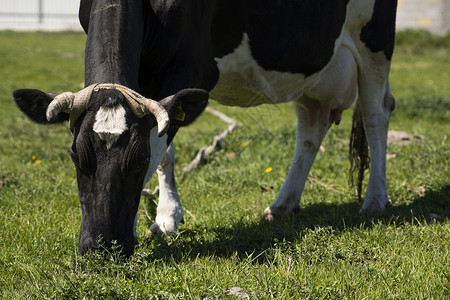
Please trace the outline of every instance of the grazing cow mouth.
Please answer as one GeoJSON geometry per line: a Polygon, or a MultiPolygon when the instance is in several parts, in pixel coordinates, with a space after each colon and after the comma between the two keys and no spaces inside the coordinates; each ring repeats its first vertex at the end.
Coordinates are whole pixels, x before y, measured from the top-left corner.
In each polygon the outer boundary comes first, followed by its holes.
{"type": "MultiPolygon", "coordinates": [[[[82,213],[82,222],[80,231],[79,248],[81,254],[102,249],[116,249],[126,256],[133,254],[136,239],[135,222],[141,193],[151,162],[158,159],[156,143],[162,143],[167,147],[168,116],[182,109],[180,101],[187,101],[200,93],[206,106],[208,93],[194,89],[181,91],[158,102],[144,97],[126,87],[115,84],[95,84],[75,94],[65,93],[58,96],[48,105],[47,118],[50,120],[62,111],[68,113],[72,132],[74,136],[73,144],[69,152],[76,169],[79,196],[82,213]],[[153,141],[155,148],[153,152],[150,146],[150,136],[155,137],[153,141]]],[[[178,119],[172,118],[175,127],[178,119]]]]}
{"type": "Polygon", "coordinates": [[[117,253],[124,257],[128,257],[133,255],[135,246],[137,243],[137,239],[134,239],[134,241],[120,242],[116,240],[108,241],[104,240],[101,236],[96,239],[89,237],[82,240],[80,238],[79,247],[80,255],[84,255],[90,252],[104,251],[107,253],[117,253]]]}
{"type": "Polygon", "coordinates": [[[209,95],[207,91],[200,89],[183,89],[158,101],[145,98],[129,88],[116,84],[94,84],[76,93],[67,92],[57,95],[34,89],[21,89],[14,92],[14,100],[18,106],[31,120],[44,125],[62,123],[69,120],[74,142],[68,152],[75,166],[82,214],[79,244],[81,254],[106,248],[118,249],[123,255],[132,255],[136,241],[136,216],[144,183],[156,170],[178,128],[189,125],[198,117],[208,104],[209,95]],[[171,130],[167,132],[169,128],[169,114],[171,117],[171,130]]]}

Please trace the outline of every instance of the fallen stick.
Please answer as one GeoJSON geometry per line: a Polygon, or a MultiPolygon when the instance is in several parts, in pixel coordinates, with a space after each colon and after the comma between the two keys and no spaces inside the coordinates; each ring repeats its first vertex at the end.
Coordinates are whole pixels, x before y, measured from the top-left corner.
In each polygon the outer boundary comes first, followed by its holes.
{"type": "Polygon", "coordinates": [[[223,113],[219,111],[213,109],[209,107],[208,107],[204,110],[218,117],[223,121],[228,124],[236,123],[236,120],[233,119],[227,116],[223,113]]]}
{"type": "Polygon", "coordinates": [[[221,112],[215,110],[207,106],[206,111],[216,116],[229,125],[221,134],[215,136],[211,145],[200,149],[195,158],[183,169],[184,173],[188,173],[197,168],[200,163],[204,160],[206,156],[213,152],[215,148],[221,144],[227,136],[233,132],[236,128],[241,125],[235,120],[227,116],[221,112]]]}
{"type": "Polygon", "coordinates": [[[333,187],[332,186],[325,183],[321,181],[315,177],[310,174],[307,178],[314,182],[329,190],[330,190],[338,194],[345,194],[345,193],[338,190],[333,187]]]}

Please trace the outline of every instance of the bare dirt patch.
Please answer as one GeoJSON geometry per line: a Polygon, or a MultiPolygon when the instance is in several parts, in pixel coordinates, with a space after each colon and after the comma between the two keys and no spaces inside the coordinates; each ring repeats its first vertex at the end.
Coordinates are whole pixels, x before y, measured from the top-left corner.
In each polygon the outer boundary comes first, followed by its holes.
{"type": "Polygon", "coordinates": [[[388,142],[389,144],[400,145],[405,145],[413,143],[420,143],[423,141],[423,137],[418,135],[412,135],[402,131],[389,131],[388,134],[388,142]]]}

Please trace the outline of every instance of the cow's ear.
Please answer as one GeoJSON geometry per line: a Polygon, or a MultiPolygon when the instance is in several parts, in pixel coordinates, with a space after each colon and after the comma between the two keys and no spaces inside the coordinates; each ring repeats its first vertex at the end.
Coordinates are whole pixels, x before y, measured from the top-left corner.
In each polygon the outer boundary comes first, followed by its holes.
{"type": "Polygon", "coordinates": [[[171,126],[175,126],[179,127],[186,126],[193,122],[204,110],[208,103],[209,96],[208,92],[202,89],[184,89],[173,95],[168,97],[160,101],[160,104],[169,112],[170,122],[171,126]]]}
{"type": "Polygon", "coordinates": [[[23,112],[33,121],[40,124],[51,124],[60,123],[69,119],[69,114],[63,113],[58,114],[55,118],[50,121],[47,120],[46,115],[46,111],[48,106],[53,99],[56,95],[48,93],[43,92],[39,90],[33,89],[21,89],[13,91],[14,100],[16,104],[20,109],[23,112]]]}

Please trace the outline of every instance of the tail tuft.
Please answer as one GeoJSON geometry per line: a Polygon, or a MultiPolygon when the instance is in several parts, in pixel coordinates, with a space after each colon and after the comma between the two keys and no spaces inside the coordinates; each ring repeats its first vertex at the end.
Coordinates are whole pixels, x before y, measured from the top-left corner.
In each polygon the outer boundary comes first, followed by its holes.
{"type": "Polygon", "coordinates": [[[353,113],[352,127],[350,139],[349,152],[350,168],[349,181],[351,186],[354,186],[355,180],[353,179],[357,178],[356,186],[357,188],[357,193],[359,202],[362,202],[362,186],[364,178],[365,172],[370,166],[369,148],[367,143],[366,136],[363,124],[362,118],[362,114],[358,103],[357,103],[353,113]],[[355,172],[357,170],[357,175],[355,176],[355,172]]]}

